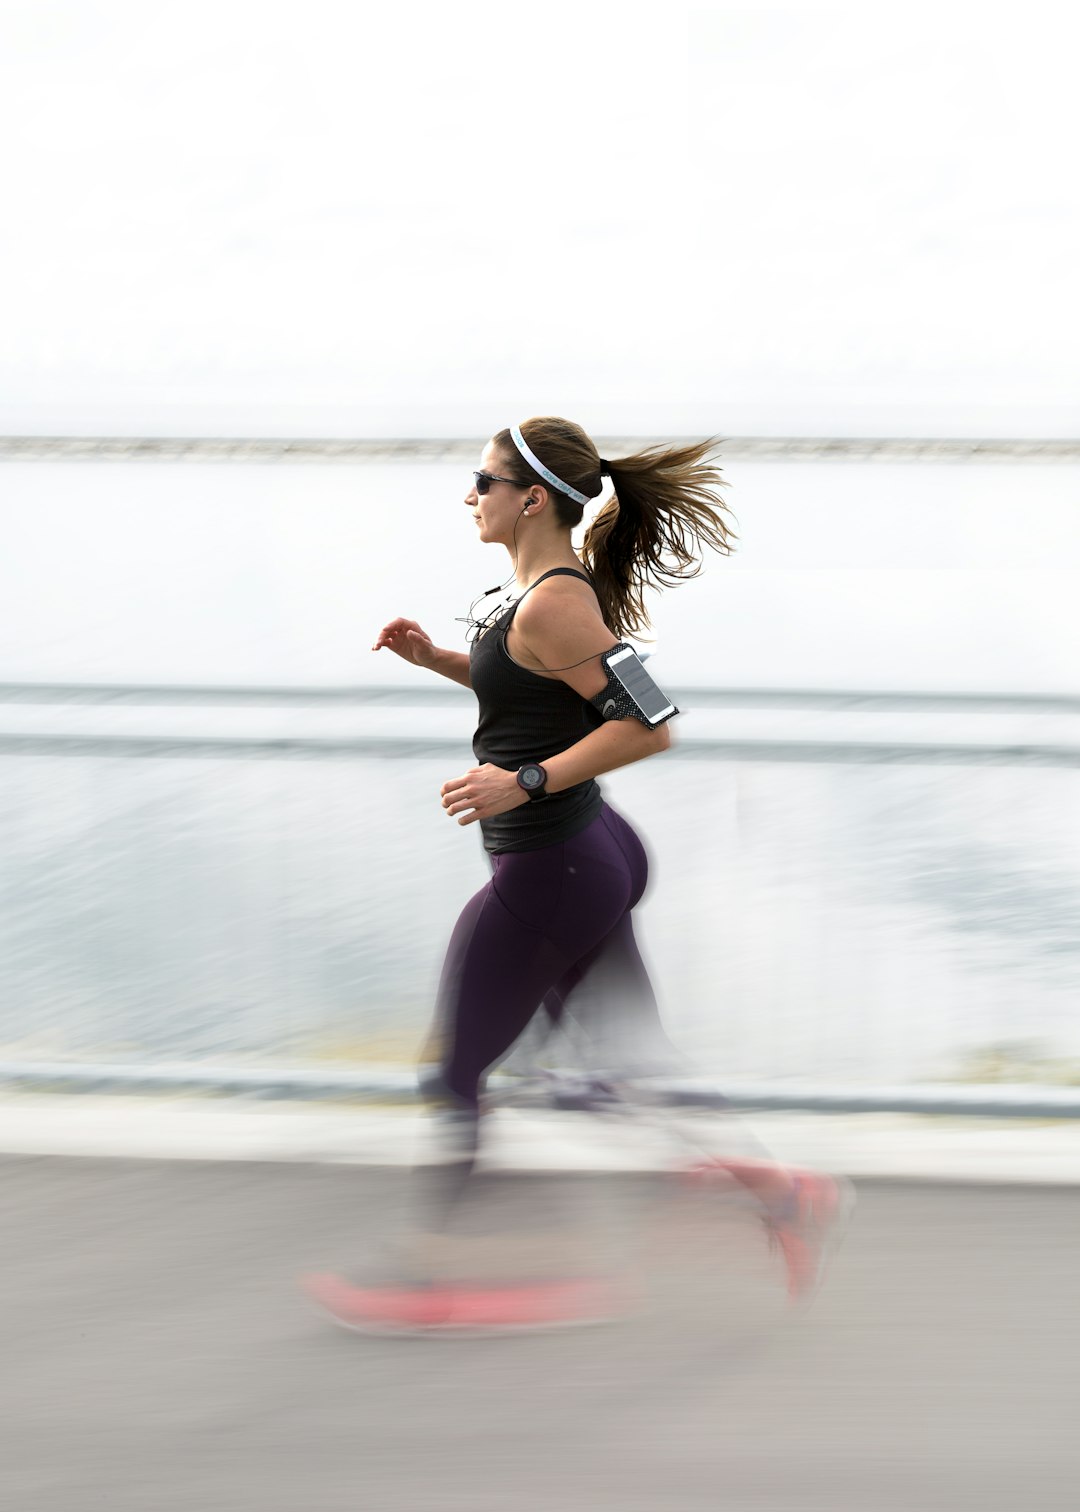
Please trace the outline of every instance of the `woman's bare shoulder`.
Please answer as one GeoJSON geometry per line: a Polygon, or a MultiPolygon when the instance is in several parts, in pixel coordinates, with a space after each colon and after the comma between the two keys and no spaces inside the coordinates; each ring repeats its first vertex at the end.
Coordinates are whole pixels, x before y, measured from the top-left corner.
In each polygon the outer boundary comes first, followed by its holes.
{"type": "MultiPolygon", "coordinates": [[[[590,585],[579,578],[562,577],[547,580],[523,600],[514,621],[516,646],[512,654],[534,670],[550,672],[572,669],[595,658],[615,644],[615,638],[603,619],[596,596],[590,585]],[[570,585],[545,594],[550,584],[570,585]]],[[[572,675],[561,679],[576,686],[580,678],[572,675]]],[[[588,696],[598,689],[591,687],[588,696]]]]}
{"type": "Polygon", "coordinates": [[[598,599],[591,582],[585,577],[567,573],[545,579],[527,591],[518,608],[516,617],[523,627],[531,625],[540,626],[554,614],[561,618],[568,610],[587,618],[591,615],[602,620],[598,599]]]}

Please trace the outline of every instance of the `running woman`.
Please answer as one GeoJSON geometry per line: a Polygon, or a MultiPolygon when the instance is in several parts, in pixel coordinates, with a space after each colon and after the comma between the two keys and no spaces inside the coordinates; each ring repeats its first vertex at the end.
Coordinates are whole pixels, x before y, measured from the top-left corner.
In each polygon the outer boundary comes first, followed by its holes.
{"type": "MultiPolygon", "coordinates": [[[[435,1009],[437,1069],[422,1078],[426,1098],[454,1112],[460,1181],[467,1181],[475,1158],[484,1083],[541,1008],[556,1022],[582,982],[619,982],[618,1001],[637,1016],[636,1038],[664,1069],[672,1059],[633,933],[632,912],[647,884],[646,852],[630,824],[606,804],[596,778],[667,750],[671,712],[650,720],[624,691],[605,655],[650,624],[644,595],[698,574],[705,548],[729,554],[734,538],[709,442],[648,449],[606,461],[582,427],[562,418],[536,417],[497,433],[485,447],[464,501],[482,543],[504,547],[512,565],[511,594],[477,619],[470,610],[470,652],[438,648],[415,620],[397,617],[381,629],[373,646],[474,690],[480,707],[472,767],[444,782],[439,797],[446,814],[462,827],[479,823],[493,877],[465,906],[450,941],[435,1009]],[[571,541],[587,504],[601,494],[608,477],[613,490],[585,534],[580,558],[571,541]]],[[[815,1224],[833,1196],[826,1179],[792,1173],[768,1161],[724,1161],[714,1165],[754,1193],[784,1251],[793,1293],[806,1288],[816,1264],[815,1224]]],[[[322,1276],[308,1286],[338,1318],[355,1324],[460,1321],[477,1301],[426,1290],[383,1293],[322,1276]]],[[[546,1294],[529,1304],[544,1314],[586,1305],[581,1298],[546,1294]]]]}

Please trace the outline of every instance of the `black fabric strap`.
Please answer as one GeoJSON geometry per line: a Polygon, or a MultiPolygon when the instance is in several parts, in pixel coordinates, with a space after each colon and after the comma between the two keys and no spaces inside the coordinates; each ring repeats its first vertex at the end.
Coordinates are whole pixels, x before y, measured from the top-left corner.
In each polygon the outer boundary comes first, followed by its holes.
{"type": "Polygon", "coordinates": [[[537,586],[546,579],[558,575],[566,575],[578,577],[585,581],[591,586],[591,579],[583,572],[565,567],[558,567],[546,571],[531,584],[512,605],[505,623],[501,628],[504,635],[510,626],[517,608],[526,596],[537,586]]]}

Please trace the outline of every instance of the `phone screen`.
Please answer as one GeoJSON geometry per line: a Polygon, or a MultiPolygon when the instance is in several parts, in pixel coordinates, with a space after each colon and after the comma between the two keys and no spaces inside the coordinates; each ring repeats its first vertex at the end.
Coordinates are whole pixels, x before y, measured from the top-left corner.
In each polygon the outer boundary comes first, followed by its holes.
{"type": "Polygon", "coordinates": [[[625,649],[611,657],[607,665],[650,722],[656,723],[676,711],[668,696],[656,684],[645,669],[638,655],[631,649],[625,649]]]}

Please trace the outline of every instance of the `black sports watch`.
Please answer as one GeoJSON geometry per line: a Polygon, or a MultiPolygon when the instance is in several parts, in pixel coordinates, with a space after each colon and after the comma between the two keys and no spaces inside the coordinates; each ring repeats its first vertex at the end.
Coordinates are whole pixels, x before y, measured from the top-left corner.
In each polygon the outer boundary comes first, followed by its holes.
{"type": "Polygon", "coordinates": [[[549,796],[546,791],[547,773],[544,767],[536,762],[527,762],[520,767],[516,774],[517,783],[525,792],[531,801],[541,801],[549,796]]]}

